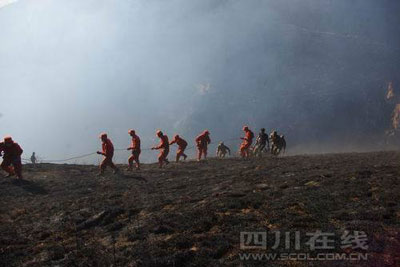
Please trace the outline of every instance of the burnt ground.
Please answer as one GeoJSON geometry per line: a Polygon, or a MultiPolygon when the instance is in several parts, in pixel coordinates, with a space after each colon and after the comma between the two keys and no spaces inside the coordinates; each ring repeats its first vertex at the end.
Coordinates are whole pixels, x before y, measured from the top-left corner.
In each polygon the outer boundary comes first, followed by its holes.
{"type": "MultiPolygon", "coordinates": [[[[222,160],[211,159],[206,162],[189,162],[171,165],[160,171],[155,164],[145,165],[142,171],[113,175],[110,171],[103,177],[97,177],[97,167],[91,166],[42,164],[36,167],[25,165],[26,181],[20,182],[14,179],[0,177],[0,266],[227,266],[321,266],[400,266],[400,152],[377,152],[373,153],[334,154],[255,159],[248,162],[234,158],[222,160]],[[239,253],[267,252],[264,250],[240,250],[240,232],[247,231],[291,231],[301,231],[301,252],[314,254],[310,247],[305,245],[308,239],[305,234],[317,230],[335,234],[335,249],[318,251],[345,253],[368,252],[368,260],[352,261],[306,261],[280,260],[270,261],[240,260],[239,253]],[[350,231],[364,231],[368,238],[366,251],[355,248],[340,249],[340,237],[346,229],[350,231]]],[[[287,253],[284,244],[273,250],[274,241],[268,235],[268,252],[287,253]]]]}

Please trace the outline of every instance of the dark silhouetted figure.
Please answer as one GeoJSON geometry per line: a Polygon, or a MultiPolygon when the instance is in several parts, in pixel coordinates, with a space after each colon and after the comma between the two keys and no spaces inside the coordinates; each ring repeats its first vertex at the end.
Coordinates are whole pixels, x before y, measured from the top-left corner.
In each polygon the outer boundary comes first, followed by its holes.
{"type": "Polygon", "coordinates": [[[33,152],[30,159],[33,165],[35,165],[37,161],[37,159],[35,153],[36,152],[33,152]]]}
{"type": "Polygon", "coordinates": [[[274,131],[270,134],[271,146],[271,154],[275,155],[276,156],[280,154],[282,152],[284,153],[286,149],[286,141],[284,135],[281,135],[279,136],[276,131],[274,131]]]}
{"type": "Polygon", "coordinates": [[[216,156],[220,158],[224,158],[225,157],[228,152],[230,156],[231,155],[231,151],[230,148],[225,145],[224,142],[220,142],[217,148],[216,152],[216,156]]]}
{"type": "Polygon", "coordinates": [[[262,128],[256,139],[256,144],[254,148],[254,154],[260,156],[262,156],[262,153],[265,151],[269,150],[269,140],[268,136],[265,132],[265,128],[262,128]]]}

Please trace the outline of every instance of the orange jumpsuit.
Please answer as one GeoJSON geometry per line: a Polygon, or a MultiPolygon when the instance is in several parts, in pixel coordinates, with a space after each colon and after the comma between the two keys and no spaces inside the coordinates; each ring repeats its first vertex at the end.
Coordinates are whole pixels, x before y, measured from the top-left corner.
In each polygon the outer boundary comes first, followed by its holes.
{"type": "Polygon", "coordinates": [[[103,161],[101,162],[100,167],[100,168],[103,173],[107,166],[109,166],[113,169],[115,170],[116,168],[112,160],[113,159],[114,151],[114,147],[110,139],[108,139],[102,143],[102,153],[104,157],[103,161]]]}
{"type": "Polygon", "coordinates": [[[182,155],[186,160],[187,156],[184,152],[188,144],[185,140],[180,137],[175,137],[173,141],[170,142],[170,145],[174,144],[175,142],[178,146],[178,148],[176,156],[177,163],[182,155]]]}
{"type": "Polygon", "coordinates": [[[0,154],[4,152],[3,161],[0,167],[10,175],[12,175],[16,174],[18,177],[22,179],[22,167],[21,156],[23,152],[22,148],[16,143],[15,142],[11,143],[11,146],[7,146],[5,143],[1,142],[0,145],[0,154]]]}
{"type": "Polygon", "coordinates": [[[197,145],[198,151],[198,161],[199,159],[200,161],[203,154],[205,159],[207,156],[207,148],[209,143],[210,145],[211,141],[209,135],[203,132],[203,133],[198,136],[197,136],[195,140],[197,145]]]}
{"type": "Polygon", "coordinates": [[[155,149],[159,149],[160,151],[159,156],[158,154],[158,159],[160,167],[162,167],[163,163],[164,162],[169,163],[169,160],[168,162],[167,157],[169,153],[169,141],[167,136],[165,135],[163,135],[159,137],[161,140],[159,144],[155,149]]]}
{"type": "Polygon", "coordinates": [[[132,150],[132,154],[129,159],[128,162],[129,162],[129,166],[132,167],[134,160],[136,163],[136,168],[139,169],[140,165],[139,157],[141,152],[141,142],[139,136],[138,136],[135,134],[132,138],[132,140],[131,145],[129,149],[132,150]]]}
{"type": "Polygon", "coordinates": [[[243,141],[240,147],[240,153],[242,157],[249,157],[249,149],[252,143],[254,137],[254,133],[250,130],[246,130],[248,131],[245,131],[245,137],[241,139],[243,139],[243,141]]]}

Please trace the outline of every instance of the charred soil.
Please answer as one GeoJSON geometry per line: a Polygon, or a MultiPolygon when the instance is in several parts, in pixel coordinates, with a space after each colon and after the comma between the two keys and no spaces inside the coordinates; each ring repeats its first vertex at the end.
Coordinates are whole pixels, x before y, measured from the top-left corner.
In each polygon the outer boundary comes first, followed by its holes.
{"type": "MultiPolygon", "coordinates": [[[[102,177],[96,176],[98,170],[96,166],[42,164],[36,166],[24,165],[25,181],[0,177],[0,266],[237,266],[307,266],[309,262],[297,261],[268,261],[240,260],[239,253],[264,251],[244,251],[240,249],[240,232],[250,231],[299,231],[303,234],[317,230],[334,233],[340,238],[344,230],[364,231],[368,237],[368,261],[331,261],[322,263],[329,266],[372,266],[395,265],[400,263],[400,153],[393,152],[310,155],[243,160],[232,158],[221,160],[211,159],[206,162],[188,162],[168,165],[165,169],[158,169],[155,164],[144,165],[141,171],[113,175],[110,170],[102,177]]],[[[275,252],[286,252],[284,248],[277,248],[275,252]]],[[[308,247],[302,246],[302,251],[310,252],[308,247]]]]}

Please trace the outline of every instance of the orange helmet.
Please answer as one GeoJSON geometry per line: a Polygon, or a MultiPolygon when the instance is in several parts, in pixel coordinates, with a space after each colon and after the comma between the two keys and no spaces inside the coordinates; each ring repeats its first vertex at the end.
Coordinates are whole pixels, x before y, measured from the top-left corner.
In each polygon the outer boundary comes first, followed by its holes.
{"type": "Polygon", "coordinates": [[[131,129],[127,132],[131,135],[134,135],[135,134],[135,130],[131,129]]]}
{"type": "Polygon", "coordinates": [[[4,137],[4,143],[13,143],[12,137],[11,136],[8,136],[4,137]]]}
{"type": "Polygon", "coordinates": [[[249,129],[249,127],[248,126],[244,126],[243,129],[243,131],[248,131],[249,129]]]}
{"type": "Polygon", "coordinates": [[[107,136],[108,138],[107,133],[101,133],[99,137],[100,139],[107,138],[107,136]]]}
{"type": "Polygon", "coordinates": [[[156,135],[159,137],[163,135],[163,134],[161,130],[157,130],[156,135]]]}

